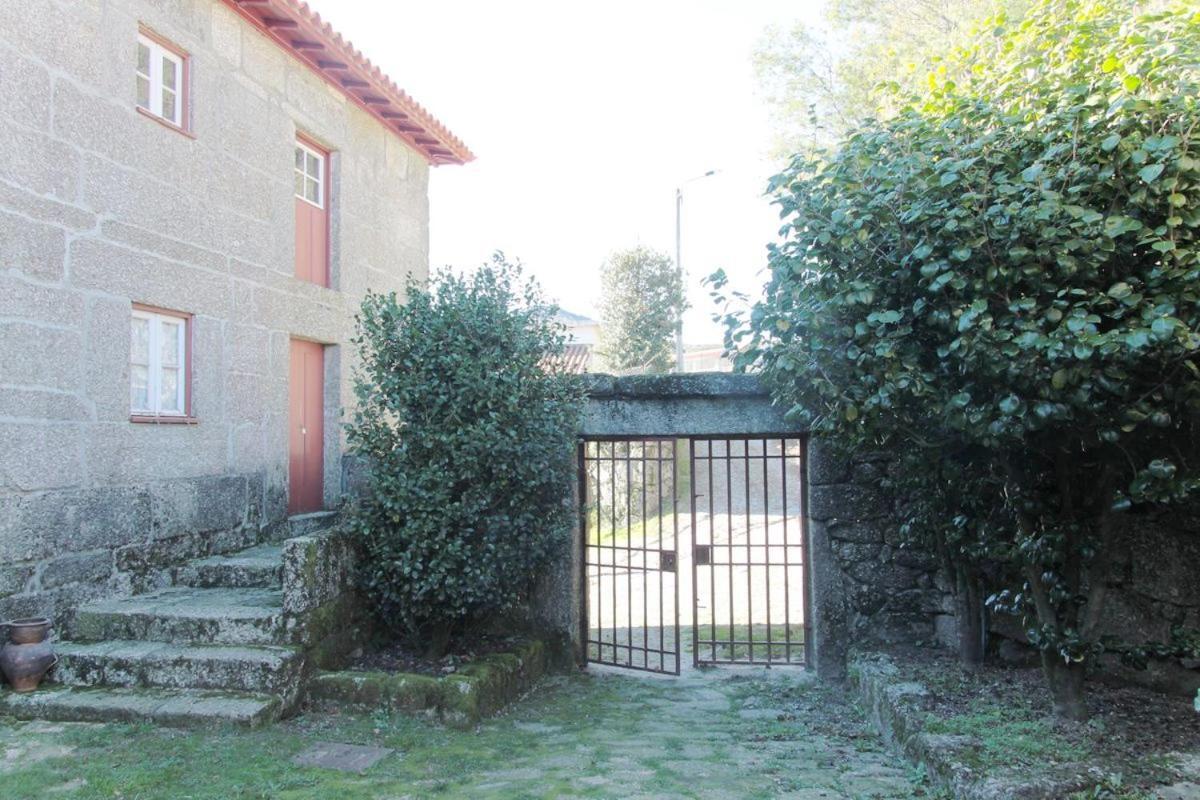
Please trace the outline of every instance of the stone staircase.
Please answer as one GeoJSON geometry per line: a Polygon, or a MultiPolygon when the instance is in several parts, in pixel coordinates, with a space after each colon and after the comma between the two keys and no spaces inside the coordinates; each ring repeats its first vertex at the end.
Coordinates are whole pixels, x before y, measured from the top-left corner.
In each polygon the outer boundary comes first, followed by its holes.
{"type": "MultiPolygon", "coordinates": [[[[99,601],[78,607],[68,640],[55,643],[60,660],[39,691],[27,694],[0,691],[0,713],[25,718],[84,721],[141,721],[181,726],[223,721],[252,727],[269,723],[292,712],[299,703],[308,665],[303,613],[285,612],[285,592],[296,588],[302,596],[310,588],[285,586],[284,544],[262,544],[234,554],[197,559],[177,569],[173,586],[145,594],[99,601]]],[[[290,530],[304,530],[305,538],[293,540],[305,545],[333,518],[313,520],[311,514],[290,530]]]]}

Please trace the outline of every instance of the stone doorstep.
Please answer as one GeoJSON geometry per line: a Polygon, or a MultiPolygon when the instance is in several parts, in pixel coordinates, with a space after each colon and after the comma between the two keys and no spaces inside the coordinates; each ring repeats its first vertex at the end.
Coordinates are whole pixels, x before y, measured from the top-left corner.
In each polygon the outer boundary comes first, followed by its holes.
{"type": "Polygon", "coordinates": [[[195,727],[225,723],[246,727],[257,727],[278,720],[284,708],[279,697],[267,695],[185,689],[49,687],[30,693],[0,692],[0,713],[20,719],[42,719],[54,721],[113,722],[146,722],[175,727],[195,727]]]}
{"type": "Polygon", "coordinates": [[[288,538],[293,538],[317,534],[333,527],[338,518],[338,511],[319,511],[303,514],[292,515],[288,519],[288,525],[289,529],[288,538]]]}
{"type": "Polygon", "coordinates": [[[201,588],[282,588],[283,562],[283,548],[279,545],[266,544],[257,546],[228,556],[214,556],[190,562],[176,571],[175,584],[201,588]]]}
{"type": "Polygon", "coordinates": [[[95,643],[60,642],[55,646],[60,660],[49,677],[54,683],[72,686],[102,686],[184,688],[243,691],[294,697],[298,694],[303,666],[303,655],[296,649],[269,646],[179,645],[157,642],[115,640],[95,643]]]}
{"type": "Polygon", "coordinates": [[[73,639],[97,642],[111,640],[142,640],[185,644],[204,643],[233,645],[286,644],[281,591],[261,588],[209,588],[173,587],[142,595],[99,601],[78,607],[71,633],[73,639]]]}

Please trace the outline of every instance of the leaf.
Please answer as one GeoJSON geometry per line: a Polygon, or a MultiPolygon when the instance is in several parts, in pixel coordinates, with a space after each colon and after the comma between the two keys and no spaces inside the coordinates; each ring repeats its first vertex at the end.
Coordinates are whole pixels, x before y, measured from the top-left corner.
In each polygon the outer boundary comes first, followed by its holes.
{"type": "Polygon", "coordinates": [[[1020,401],[1018,397],[1014,395],[1008,395],[1001,400],[998,405],[1002,412],[1010,415],[1015,413],[1020,407],[1020,401]]]}
{"type": "Polygon", "coordinates": [[[1101,149],[1105,152],[1110,152],[1116,148],[1121,142],[1121,136],[1114,133],[1105,138],[1101,143],[1101,149]]]}
{"type": "Polygon", "coordinates": [[[1152,183],[1160,176],[1164,169],[1164,164],[1151,164],[1142,168],[1138,173],[1139,178],[1147,183],[1152,183]]]}
{"type": "Polygon", "coordinates": [[[1109,55],[1101,64],[1101,69],[1103,73],[1110,73],[1114,71],[1119,67],[1121,62],[1113,55],[1109,55]]]}
{"type": "Polygon", "coordinates": [[[1063,389],[1067,384],[1067,372],[1063,369],[1059,369],[1053,373],[1051,380],[1051,384],[1054,389],[1059,390],[1063,389]]]}
{"type": "Polygon", "coordinates": [[[1137,90],[1142,85],[1142,80],[1138,77],[1134,75],[1126,75],[1121,83],[1127,91],[1132,92],[1137,90]]]}
{"type": "Polygon", "coordinates": [[[1175,320],[1168,317],[1161,317],[1154,320],[1151,326],[1151,330],[1159,339],[1164,339],[1173,334],[1176,324],[1175,320]]]}
{"type": "Polygon", "coordinates": [[[1043,166],[1039,163],[1026,168],[1020,173],[1023,180],[1027,182],[1034,182],[1040,177],[1043,171],[1043,166]]]}
{"type": "Polygon", "coordinates": [[[958,173],[954,172],[943,173],[940,179],[940,186],[945,187],[954,183],[959,179],[958,173]]]}
{"type": "Polygon", "coordinates": [[[1132,292],[1131,286],[1124,282],[1118,282],[1108,289],[1107,295],[1114,299],[1122,299],[1129,296],[1132,292]]]}
{"type": "Polygon", "coordinates": [[[859,418],[859,411],[855,405],[851,404],[846,406],[844,414],[845,418],[848,422],[853,422],[859,418]]]}

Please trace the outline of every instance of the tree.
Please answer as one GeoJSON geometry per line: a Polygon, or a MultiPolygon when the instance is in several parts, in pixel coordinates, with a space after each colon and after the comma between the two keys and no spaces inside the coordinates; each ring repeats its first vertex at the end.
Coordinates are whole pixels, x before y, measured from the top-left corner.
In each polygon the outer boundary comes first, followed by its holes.
{"type": "Polygon", "coordinates": [[[883,83],[914,89],[925,79],[925,71],[919,68],[949,49],[950,43],[961,41],[970,29],[985,18],[1004,12],[1014,19],[1022,14],[1029,0],[831,0],[820,23],[798,21],[790,28],[770,28],[764,33],[753,58],[760,87],[770,106],[784,154],[821,148],[834,142],[863,119],[895,111],[896,92],[876,91],[883,83]]]}
{"type": "Polygon", "coordinates": [[[368,490],[351,513],[351,526],[364,546],[363,587],[385,625],[441,654],[453,633],[463,625],[523,603],[543,567],[567,545],[574,513],[569,502],[581,389],[571,377],[550,371],[564,343],[563,330],[552,322],[555,309],[543,303],[534,285],[522,282],[520,268],[497,255],[467,279],[443,270],[426,287],[410,282],[403,306],[394,295],[368,294],[362,305],[356,342],[362,358],[354,383],[358,403],[348,433],[350,446],[365,462],[368,490]]]}
{"type": "MultiPolygon", "coordinates": [[[[1022,613],[1030,642],[1039,648],[1057,714],[1085,718],[1083,683],[1087,663],[1101,648],[1096,629],[1103,613],[1106,571],[1117,537],[1139,535],[1121,520],[1131,509],[1180,503],[1200,484],[1196,444],[1200,392],[1200,148],[1196,130],[1200,85],[1200,15],[1184,6],[1139,17],[1134,1],[1043,0],[1015,28],[998,19],[941,63],[923,94],[896,99],[897,115],[857,126],[827,162],[800,155],[772,182],[788,236],[770,249],[771,277],[764,300],[747,315],[731,313],[727,344],[743,349],[739,364],[758,363],[777,398],[819,432],[858,447],[888,447],[910,458],[909,492],[928,485],[933,515],[964,514],[971,520],[969,547],[1009,585],[990,599],[998,609],[1022,613]],[[946,461],[968,468],[958,479],[962,503],[935,498],[946,461]]],[[[945,517],[925,534],[953,528],[945,517]]]]}
{"type": "Polygon", "coordinates": [[[631,249],[614,252],[601,267],[602,294],[601,299],[601,332],[598,350],[607,368],[618,373],[634,372],[643,373],[666,372],[674,365],[674,335],[685,306],[684,285],[673,260],[663,253],[640,246],[631,249]]]}

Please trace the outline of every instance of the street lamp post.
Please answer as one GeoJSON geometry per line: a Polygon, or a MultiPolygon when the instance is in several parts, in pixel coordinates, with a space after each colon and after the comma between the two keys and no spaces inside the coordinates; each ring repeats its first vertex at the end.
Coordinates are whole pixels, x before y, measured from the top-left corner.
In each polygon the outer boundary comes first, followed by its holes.
{"type": "MultiPolygon", "coordinates": [[[[683,196],[682,187],[690,183],[716,174],[717,170],[711,170],[685,181],[676,188],[675,197],[675,243],[677,272],[683,291],[683,298],[686,303],[686,281],[682,265],[681,248],[681,223],[683,196]]],[[[684,356],[682,308],[676,324],[675,339],[676,361],[676,372],[681,374],[684,370],[684,356]]]]}

